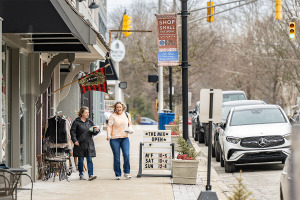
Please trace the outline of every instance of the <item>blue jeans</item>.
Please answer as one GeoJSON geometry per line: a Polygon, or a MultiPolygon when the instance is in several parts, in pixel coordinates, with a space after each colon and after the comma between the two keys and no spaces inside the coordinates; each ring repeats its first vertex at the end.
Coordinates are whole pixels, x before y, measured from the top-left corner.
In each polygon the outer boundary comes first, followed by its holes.
{"type": "MultiPolygon", "coordinates": [[[[89,176],[93,175],[93,166],[92,157],[86,157],[88,170],[88,174],[89,176]]],[[[78,157],[78,166],[79,174],[82,175],[83,175],[83,167],[84,157],[78,157]]]]}
{"type": "Polygon", "coordinates": [[[123,156],[124,160],[123,168],[123,172],[127,174],[130,174],[130,162],[129,153],[130,145],[129,138],[120,138],[116,139],[110,139],[110,145],[114,156],[114,160],[113,165],[114,171],[116,176],[121,176],[120,161],[120,149],[122,149],[123,156]]]}

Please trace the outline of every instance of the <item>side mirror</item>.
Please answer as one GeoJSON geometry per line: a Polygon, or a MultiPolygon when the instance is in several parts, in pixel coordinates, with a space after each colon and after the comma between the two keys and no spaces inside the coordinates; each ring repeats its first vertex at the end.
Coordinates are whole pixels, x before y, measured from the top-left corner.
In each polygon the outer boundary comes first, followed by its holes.
{"type": "Polygon", "coordinates": [[[222,123],[221,122],[220,127],[225,130],[226,126],[226,123],[222,123]]]}

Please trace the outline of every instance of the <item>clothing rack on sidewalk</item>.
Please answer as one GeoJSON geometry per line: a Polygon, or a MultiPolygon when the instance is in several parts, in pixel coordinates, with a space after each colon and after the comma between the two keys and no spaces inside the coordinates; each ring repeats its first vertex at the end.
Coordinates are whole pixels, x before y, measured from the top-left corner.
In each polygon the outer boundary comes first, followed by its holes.
{"type": "Polygon", "coordinates": [[[50,153],[45,158],[46,166],[45,171],[45,175],[44,180],[47,180],[53,177],[53,182],[55,181],[55,177],[58,176],[59,180],[63,180],[65,179],[69,182],[68,177],[71,173],[70,168],[70,166],[68,170],[67,164],[67,160],[70,160],[70,156],[67,156],[65,153],[67,152],[68,140],[66,129],[66,121],[61,113],[63,112],[61,111],[57,111],[54,117],[49,119],[50,120],[51,119],[52,121],[49,121],[49,125],[51,126],[48,134],[50,142],[49,140],[48,142],[50,153]],[[52,142],[54,142],[54,133],[53,126],[55,126],[55,144],[51,143],[51,136],[52,138],[52,142]],[[53,156],[51,149],[54,149],[54,144],[55,146],[55,155],[53,156]],[[58,126],[58,122],[60,119],[59,128],[58,126]],[[61,135],[58,135],[58,128],[59,130],[59,134],[61,135]],[[59,142],[58,140],[59,137],[59,142]]]}

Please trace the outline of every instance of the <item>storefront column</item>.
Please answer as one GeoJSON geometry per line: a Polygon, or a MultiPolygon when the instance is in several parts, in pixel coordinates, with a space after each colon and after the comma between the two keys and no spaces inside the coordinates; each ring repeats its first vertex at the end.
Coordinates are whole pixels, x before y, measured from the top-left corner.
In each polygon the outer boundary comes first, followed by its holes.
{"type": "Polygon", "coordinates": [[[36,159],[37,151],[36,147],[37,147],[41,148],[39,150],[41,153],[42,149],[42,133],[37,133],[36,128],[36,104],[40,89],[39,87],[40,83],[40,54],[38,53],[30,53],[29,58],[30,80],[29,85],[30,105],[28,105],[28,109],[30,110],[29,114],[29,118],[30,126],[29,124],[30,141],[32,145],[30,145],[30,153],[31,157],[30,164],[32,166],[31,173],[31,177],[32,177],[35,182],[37,178],[37,176],[36,178],[37,172],[37,164],[36,159]],[[38,143],[40,145],[35,145],[38,143]]]}
{"type": "Polygon", "coordinates": [[[13,48],[12,50],[11,83],[11,89],[12,87],[11,96],[11,105],[10,103],[11,111],[11,125],[10,123],[11,129],[11,167],[20,167],[20,54],[19,49],[13,48]]]}

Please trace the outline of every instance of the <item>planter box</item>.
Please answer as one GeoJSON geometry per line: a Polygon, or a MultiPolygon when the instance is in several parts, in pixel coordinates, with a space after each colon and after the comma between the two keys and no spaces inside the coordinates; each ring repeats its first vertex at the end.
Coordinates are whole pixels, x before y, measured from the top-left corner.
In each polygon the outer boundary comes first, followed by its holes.
{"type": "Polygon", "coordinates": [[[198,165],[199,161],[197,160],[178,160],[172,159],[172,163],[173,179],[173,183],[176,184],[196,184],[197,177],[198,165]]]}
{"type": "Polygon", "coordinates": [[[177,142],[179,137],[181,136],[178,135],[171,135],[171,143],[174,143],[174,147],[175,151],[179,152],[177,151],[179,151],[179,146],[177,142]]]}
{"type": "Polygon", "coordinates": [[[172,128],[173,127],[177,127],[179,131],[179,125],[165,125],[165,130],[171,130],[172,128]]]}

